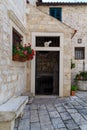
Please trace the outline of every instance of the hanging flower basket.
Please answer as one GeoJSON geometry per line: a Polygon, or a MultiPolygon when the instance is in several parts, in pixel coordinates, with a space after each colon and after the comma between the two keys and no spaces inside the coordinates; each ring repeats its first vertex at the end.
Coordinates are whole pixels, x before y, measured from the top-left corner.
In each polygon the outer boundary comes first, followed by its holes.
{"type": "Polygon", "coordinates": [[[27,44],[24,45],[24,47],[20,44],[19,44],[15,46],[13,46],[13,58],[11,58],[15,61],[24,62],[28,60],[32,60],[34,55],[34,51],[35,50],[31,49],[31,45],[29,42],[27,46],[27,44]]]}
{"type": "Polygon", "coordinates": [[[35,53],[33,49],[32,50],[31,54],[28,54],[27,59],[28,60],[32,60],[34,55],[35,55],[35,53]]]}
{"type": "Polygon", "coordinates": [[[12,58],[14,61],[19,61],[20,58],[18,54],[14,54],[12,58]]]}
{"type": "Polygon", "coordinates": [[[17,54],[16,54],[14,55],[13,56],[13,61],[17,61],[24,62],[27,60],[27,57],[22,57],[17,54]]]}

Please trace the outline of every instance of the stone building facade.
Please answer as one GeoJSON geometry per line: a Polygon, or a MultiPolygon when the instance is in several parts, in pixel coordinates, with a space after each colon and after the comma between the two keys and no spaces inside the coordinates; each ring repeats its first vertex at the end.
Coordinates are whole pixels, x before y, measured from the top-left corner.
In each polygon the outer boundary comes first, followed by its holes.
{"type": "Polygon", "coordinates": [[[75,62],[75,67],[76,68],[72,69],[72,83],[74,78],[75,78],[76,73],[78,73],[78,72],[83,70],[83,60],[85,63],[85,70],[87,70],[87,49],[86,45],[87,37],[87,26],[86,28],[87,21],[86,17],[87,13],[87,3],[64,3],[66,4],[62,3],[63,4],[59,3],[54,3],[53,5],[49,3],[47,3],[40,5],[40,4],[39,2],[38,8],[43,12],[49,15],[49,8],[52,7],[58,8],[62,8],[62,22],[66,24],[72,28],[73,28],[77,31],[75,35],[72,39],[71,48],[72,48],[71,51],[71,57],[74,64],[75,62]],[[75,49],[77,46],[78,48],[81,47],[85,48],[84,53],[84,58],[82,59],[75,59],[75,49]],[[81,40],[81,43],[78,41],[81,40]]]}
{"type": "Polygon", "coordinates": [[[60,70],[59,77],[59,96],[68,96],[70,95],[71,83],[71,58],[76,65],[76,68],[72,70],[72,80],[74,77],[75,73],[83,68],[83,60],[75,60],[75,47],[85,47],[85,69],[87,68],[86,63],[87,62],[86,57],[87,53],[86,48],[87,50],[86,44],[87,36],[86,25],[87,21],[86,17],[87,13],[87,4],[72,4],[61,4],[63,5],[56,3],[58,4],[54,7],[61,7],[62,9],[62,22],[54,18],[49,15],[49,7],[53,7],[55,6],[53,5],[44,5],[40,3],[41,1],[36,5],[37,0],[30,0],[30,4],[29,2],[27,5],[25,0],[13,0],[15,1],[9,0],[1,0],[0,3],[0,56],[0,104],[4,103],[5,102],[11,98],[11,97],[20,95],[25,92],[28,91],[32,92],[35,96],[35,85],[36,81],[35,77],[36,73],[36,62],[37,56],[35,55],[34,59],[30,62],[24,62],[24,63],[12,61],[12,48],[13,44],[12,37],[12,32],[13,28],[19,33],[23,36],[22,42],[25,43],[30,42],[35,50],[36,52],[41,51],[56,51],[60,53],[59,58],[59,66],[60,70]],[[37,47],[36,44],[36,38],[39,37],[53,37],[55,36],[60,38],[60,46],[58,47],[37,47]],[[78,39],[82,41],[80,45],[78,42],[78,39]],[[77,34],[76,32],[77,29],[77,34]]]}
{"type": "Polygon", "coordinates": [[[11,98],[11,97],[21,95],[25,90],[26,92],[26,63],[21,63],[12,61],[12,31],[14,27],[23,37],[24,43],[26,42],[26,18],[25,13],[26,1],[24,0],[18,2],[17,0],[11,1],[13,0],[0,0],[0,104],[1,104],[5,102],[11,98]]]}
{"type": "MultiPolygon", "coordinates": [[[[61,40],[59,48],[51,48],[50,49],[50,51],[56,51],[60,51],[60,82],[59,80],[61,88],[59,88],[59,96],[66,96],[70,95],[71,78],[71,70],[70,66],[71,52],[71,38],[75,32],[75,30],[71,28],[50,16],[37,9],[37,8],[30,5],[29,6],[28,4],[29,12],[27,15],[27,26],[29,31],[28,32],[28,38],[29,36],[32,44],[32,45],[36,52],[39,51],[43,51],[43,50],[48,51],[49,49],[49,48],[43,48],[39,48],[35,46],[36,44],[36,40],[35,40],[37,36],[43,37],[44,36],[49,36],[47,37],[54,36],[59,36],[61,40]],[[42,49],[40,50],[38,49],[42,49]]],[[[34,95],[35,93],[35,68],[36,62],[35,64],[35,59],[34,59],[31,64],[31,91],[34,95]]]]}

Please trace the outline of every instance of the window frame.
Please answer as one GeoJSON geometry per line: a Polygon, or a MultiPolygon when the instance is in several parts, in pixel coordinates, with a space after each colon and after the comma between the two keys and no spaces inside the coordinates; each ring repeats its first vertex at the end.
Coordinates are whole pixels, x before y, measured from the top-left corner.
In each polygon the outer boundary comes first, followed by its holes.
{"type": "Polygon", "coordinates": [[[57,20],[62,21],[62,8],[60,7],[51,7],[50,6],[49,11],[50,16],[51,16],[57,19],[57,20]],[[51,11],[53,10],[55,15],[51,15],[51,11]],[[59,14],[58,15],[59,17],[57,17],[57,11],[56,13],[57,10],[59,14]],[[59,15],[60,13],[60,16],[59,15]]]}
{"type": "Polygon", "coordinates": [[[84,60],[85,58],[85,47],[75,47],[74,50],[75,60],[84,60]],[[78,58],[77,54],[76,56],[76,51],[80,51],[77,53],[80,53],[78,58]],[[81,57],[82,54],[83,57],[81,57]]]}

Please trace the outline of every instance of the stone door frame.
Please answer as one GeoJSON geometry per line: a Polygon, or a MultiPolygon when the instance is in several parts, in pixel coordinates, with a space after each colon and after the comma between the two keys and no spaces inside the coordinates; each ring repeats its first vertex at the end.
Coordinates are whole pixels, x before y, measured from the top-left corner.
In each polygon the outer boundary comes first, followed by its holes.
{"type": "MultiPolygon", "coordinates": [[[[64,74],[63,69],[63,38],[64,40],[63,35],[62,33],[52,33],[38,32],[32,32],[32,40],[31,38],[32,48],[36,51],[59,51],[60,52],[60,56],[59,60],[60,58],[60,63],[59,68],[60,66],[59,79],[59,96],[62,97],[63,95],[63,78],[64,74]],[[60,38],[60,47],[38,47],[34,46],[36,45],[36,37],[38,36],[59,36],[60,38]]],[[[35,71],[36,59],[36,55],[33,60],[31,62],[31,91],[33,94],[34,96],[35,94],[35,71]]]]}

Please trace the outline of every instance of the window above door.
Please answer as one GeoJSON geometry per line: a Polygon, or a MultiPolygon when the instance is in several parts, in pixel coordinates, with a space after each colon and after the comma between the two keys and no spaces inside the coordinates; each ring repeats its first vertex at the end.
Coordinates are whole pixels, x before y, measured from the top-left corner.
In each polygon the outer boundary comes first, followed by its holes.
{"type": "Polygon", "coordinates": [[[60,47],[60,37],[58,36],[48,36],[50,37],[46,36],[36,36],[36,47],[45,47],[43,46],[48,47],[60,47]]]}

